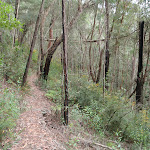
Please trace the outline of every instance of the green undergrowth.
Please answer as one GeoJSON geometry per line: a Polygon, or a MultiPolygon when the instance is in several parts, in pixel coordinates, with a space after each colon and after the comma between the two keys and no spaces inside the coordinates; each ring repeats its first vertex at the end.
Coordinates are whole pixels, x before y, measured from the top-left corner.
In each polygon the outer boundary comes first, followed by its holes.
{"type": "MultiPolygon", "coordinates": [[[[14,137],[14,128],[16,125],[16,121],[20,113],[20,110],[19,103],[21,99],[21,97],[18,93],[20,92],[11,88],[7,88],[7,87],[3,89],[0,89],[0,143],[3,141],[3,145],[3,149],[7,149],[9,145],[6,143],[4,141],[8,141],[5,139],[9,139],[14,137]]],[[[0,145],[0,149],[2,148],[1,145],[0,145]]]]}
{"type": "MultiPolygon", "coordinates": [[[[74,118],[84,126],[89,128],[93,130],[98,135],[105,138],[105,135],[109,135],[109,138],[115,141],[115,145],[110,142],[106,144],[116,149],[123,149],[123,142],[130,146],[128,148],[132,150],[142,148],[140,149],[150,150],[150,110],[146,107],[142,110],[138,112],[136,110],[135,102],[128,99],[122,96],[121,92],[112,93],[108,91],[103,94],[103,90],[101,85],[93,83],[92,81],[88,81],[88,76],[84,75],[79,78],[78,75],[69,75],[69,101],[70,119],[74,118]]],[[[48,80],[47,83],[43,84],[47,89],[46,96],[55,102],[60,106],[63,96],[64,98],[64,91],[61,90],[62,86],[62,67],[60,62],[56,61],[52,62],[48,80]]]]}
{"type": "Polygon", "coordinates": [[[7,39],[7,35],[6,33],[5,37],[8,41],[7,42],[6,41],[1,44],[0,43],[0,47],[2,50],[2,54],[0,56],[0,76],[6,78],[8,80],[10,80],[16,84],[20,85],[21,84],[23,75],[25,68],[28,55],[28,47],[24,45],[25,46],[21,46],[17,45],[15,47],[11,47],[13,46],[6,43],[12,39],[9,36],[7,39]]]}

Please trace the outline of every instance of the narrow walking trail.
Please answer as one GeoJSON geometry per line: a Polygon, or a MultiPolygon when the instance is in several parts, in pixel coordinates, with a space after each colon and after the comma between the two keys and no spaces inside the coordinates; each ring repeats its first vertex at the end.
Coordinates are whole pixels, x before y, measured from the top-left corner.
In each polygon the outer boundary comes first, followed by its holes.
{"type": "Polygon", "coordinates": [[[60,117],[53,109],[57,106],[52,102],[46,98],[45,93],[44,91],[40,90],[38,86],[34,85],[37,78],[35,74],[34,74],[29,77],[28,82],[29,87],[30,85],[30,90],[29,94],[25,95],[23,101],[25,105],[26,109],[20,116],[17,122],[17,126],[15,130],[17,137],[13,143],[12,144],[11,150],[74,150],[72,149],[81,150],[112,150],[109,147],[93,141],[94,137],[90,133],[88,134],[84,129],[81,124],[78,123],[74,120],[72,127],[67,127],[63,125],[60,122],[60,117]]]}
{"type": "MultiPolygon", "coordinates": [[[[43,115],[45,112],[51,114],[51,108],[50,110],[51,104],[51,102],[47,100],[45,96],[45,92],[40,90],[37,86],[35,86],[34,82],[36,79],[36,75],[29,76],[28,83],[31,89],[30,90],[30,94],[24,97],[24,103],[26,103],[26,111],[21,114],[20,117],[17,122],[16,132],[18,136],[11,149],[12,150],[64,150],[63,144],[60,142],[61,138],[58,142],[59,137],[61,137],[62,137],[62,139],[65,139],[61,133],[53,128],[51,130],[48,128],[44,118],[43,115]]],[[[48,124],[53,124],[53,122],[52,122],[48,124]]]]}

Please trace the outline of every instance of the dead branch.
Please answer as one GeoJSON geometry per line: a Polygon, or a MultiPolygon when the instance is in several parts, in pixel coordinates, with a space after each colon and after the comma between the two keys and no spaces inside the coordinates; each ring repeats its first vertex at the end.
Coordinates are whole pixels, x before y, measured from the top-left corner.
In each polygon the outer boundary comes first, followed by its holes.
{"type": "Polygon", "coordinates": [[[95,145],[105,148],[109,150],[112,150],[112,148],[105,145],[99,143],[95,143],[95,142],[83,139],[79,139],[79,142],[84,143],[87,145],[94,147],[92,146],[95,145]]]}

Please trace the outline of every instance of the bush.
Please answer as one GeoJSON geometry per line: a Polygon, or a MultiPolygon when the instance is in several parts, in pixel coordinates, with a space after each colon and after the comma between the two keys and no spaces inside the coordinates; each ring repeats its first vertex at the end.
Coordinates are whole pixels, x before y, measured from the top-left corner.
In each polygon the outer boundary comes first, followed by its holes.
{"type": "Polygon", "coordinates": [[[6,88],[1,90],[0,91],[1,94],[0,99],[0,109],[1,107],[0,112],[0,140],[1,142],[3,138],[10,135],[12,131],[13,127],[14,128],[16,124],[16,119],[18,118],[20,110],[18,105],[19,103],[18,104],[18,99],[15,95],[15,92],[11,89],[6,88]]]}
{"type": "MultiPolygon", "coordinates": [[[[84,75],[80,78],[76,75],[69,75],[69,106],[73,106],[75,103],[75,106],[79,106],[78,108],[74,107],[73,108],[70,114],[74,114],[82,112],[82,116],[79,117],[84,124],[89,127],[95,130],[98,134],[107,133],[114,138],[115,136],[117,142],[126,141],[124,142],[132,143],[133,149],[137,149],[141,144],[143,148],[148,149],[150,148],[150,131],[149,133],[150,127],[150,110],[145,108],[140,112],[136,111],[135,101],[132,102],[124,97],[121,96],[121,93],[115,93],[105,92],[105,97],[103,97],[103,91],[102,87],[98,84],[93,83],[92,81],[88,81],[88,76],[84,75]]],[[[62,99],[61,94],[61,89],[62,79],[61,75],[62,73],[62,69],[61,65],[56,62],[52,62],[49,78],[47,85],[48,90],[46,95],[60,104],[62,99]]]]}
{"type": "Polygon", "coordinates": [[[77,102],[80,106],[80,108],[84,114],[83,120],[86,124],[87,125],[92,128],[96,131],[101,134],[101,133],[106,132],[116,137],[116,134],[119,133],[119,137],[118,137],[121,141],[125,141],[131,143],[136,143],[137,147],[140,145],[143,145],[143,147],[149,148],[150,144],[150,134],[149,130],[150,126],[150,111],[144,108],[141,112],[137,112],[136,109],[135,102],[131,102],[131,101],[121,96],[121,93],[112,93],[106,92],[105,94],[105,98],[103,98],[103,91],[101,87],[97,84],[92,83],[91,81],[87,81],[87,77],[85,76],[84,76],[79,79],[78,77],[74,77],[70,78],[70,99],[75,102],[77,102]]]}
{"type": "Polygon", "coordinates": [[[54,60],[56,61],[52,60],[49,74],[47,82],[46,81],[42,79],[40,80],[40,84],[41,88],[46,89],[46,96],[55,102],[59,103],[60,105],[61,101],[61,90],[62,86],[61,88],[62,78],[62,66],[60,61],[56,60],[54,60]]]}
{"type": "Polygon", "coordinates": [[[3,45],[0,45],[3,50],[1,51],[3,52],[1,56],[0,57],[0,75],[3,76],[7,76],[7,78],[18,84],[20,84],[22,79],[23,74],[25,69],[26,63],[27,54],[27,50],[26,46],[25,48],[19,47],[21,46],[16,46],[12,48],[13,47],[4,42],[3,45]]]}

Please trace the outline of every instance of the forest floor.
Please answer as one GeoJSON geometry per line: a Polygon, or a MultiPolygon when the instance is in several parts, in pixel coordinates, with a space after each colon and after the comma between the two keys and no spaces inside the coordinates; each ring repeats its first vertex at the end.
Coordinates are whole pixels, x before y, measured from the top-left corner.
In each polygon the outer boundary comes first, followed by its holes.
{"type": "Polygon", "coordinates": [[[80,127],[76,127],[79,129],[64,126],[60,121],[60,120],[57,113],[51,108],[55,106],[55,104],[45,97],[45,92],[41,90],[38,86],[34,85],[37,78],[35,74],[34,74],[30,76],[28,80],[28,84],[30,88],[30,92],[24,96],[23,103],[25,104],[26,108],[24,112],[22,112],[17,122],[17,126],[15,130],[17,137],[13,143],[12,141],[12,145],[11,150],[70,150],[74,149],[81,150],[103,150],[112,149],[102,144],[93,144],[92,139],[93,141],[93,136],[87,132],[85,132],[82,126],[80,127]]]}

